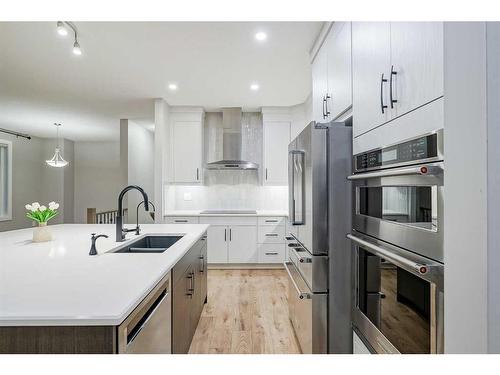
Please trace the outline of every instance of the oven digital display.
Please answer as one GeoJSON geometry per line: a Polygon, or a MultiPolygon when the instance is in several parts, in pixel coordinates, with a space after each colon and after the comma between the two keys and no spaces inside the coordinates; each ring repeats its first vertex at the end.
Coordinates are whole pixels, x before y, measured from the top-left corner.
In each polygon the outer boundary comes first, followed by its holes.
{"type": "Polygon", "coordinates": [[[382,152],[382,163],[383,163],[395,160],[397,159],[397,150],[395,147],[394,149],[384,150],[382,152]]]}
{"type": "Polygon", "coordinates": [[[356,169],[358,171],[375,168],[379,168],[386,165],[393,165],[399,163],[406,163],[436,157],[437,155],[437,134],[430,134],[432,135],[425,136],[382,149],[374,150],[364,153],[355,155],[356,169]]]}

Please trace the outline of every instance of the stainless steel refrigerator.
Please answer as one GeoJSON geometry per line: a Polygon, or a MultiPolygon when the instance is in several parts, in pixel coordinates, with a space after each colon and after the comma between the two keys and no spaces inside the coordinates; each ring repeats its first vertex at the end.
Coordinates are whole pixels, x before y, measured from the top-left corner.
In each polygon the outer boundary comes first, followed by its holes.
{"type": "Polygon", "coordinates": [[[285,265],[289,278],[289,300],[290,318],[303,353],[352,353],[351,304],[351,246],[345,235],[351,230],[351,188],[347,176],[351,175],[352,147],[352,128],[349,121],[323,124],[312,122],[289,144],[288,174],[289,178],[289,232],[286,237],[288,246],[288,258],[285,265]]]}

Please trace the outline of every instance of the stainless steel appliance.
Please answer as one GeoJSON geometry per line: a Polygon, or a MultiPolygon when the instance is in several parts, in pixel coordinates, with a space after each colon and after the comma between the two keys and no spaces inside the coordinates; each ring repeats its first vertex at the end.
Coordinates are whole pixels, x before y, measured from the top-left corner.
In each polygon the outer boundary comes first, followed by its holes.
{"type": "Polygon", "coordinates": [[[125,354],[171,354],[171,281],[169,273],[149,294],[118,328],[117,332],[118,336],[118,352],[125,354]]]}
{"type": "Polygon", "coordinates": [[[289,256],[285,265],[289,278],[289,296],[290,318],[303,353],[349,353],[352,347],[350,325],[351,299],[350,246],[345,237],[351,226],[351,189],[347,177],[351,170],[351,160],[352,128],[344,123],[319,124],[312,122],[289,144],[289,219],[291,226],[287,237],[289,256]]]}
{"type": "Polygon", "coordinates": [[[443,132],[439,130],[404,142],[363,153],[354,156],[355,173],[348,178],[353,182],[353,231],[348,237],[353,243],[355,276],[354,295],[353,324],[376,353],[442,353],[444,345],[443,338],[443,301],[444,297],[443,280],[443,195],[444,191],[443,132]]]}

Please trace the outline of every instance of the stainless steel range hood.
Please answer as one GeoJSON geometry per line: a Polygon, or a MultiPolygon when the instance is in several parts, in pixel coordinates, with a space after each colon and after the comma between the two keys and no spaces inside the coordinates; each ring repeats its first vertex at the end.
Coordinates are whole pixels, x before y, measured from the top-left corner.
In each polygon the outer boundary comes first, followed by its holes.
{"type": "Polygon", "coordinates": [[[243,160],[242,153],[242,112],[241,108],[225,108],[222,112],[222,142],[216,147],[222,147],[222,159],[216,161],[207,163],[207,169],[216,170],[255,170],[259,168],[258,164],[251,161],[243,160]]]}

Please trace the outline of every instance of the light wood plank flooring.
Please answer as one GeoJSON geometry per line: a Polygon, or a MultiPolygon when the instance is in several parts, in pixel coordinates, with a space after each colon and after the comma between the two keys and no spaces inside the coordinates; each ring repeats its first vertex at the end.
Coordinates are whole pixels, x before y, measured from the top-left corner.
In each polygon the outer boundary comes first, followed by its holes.
{"type": "Polygon", "coordinates": [[[288,287],[287,276],[285,270],[208,270],[208,302],[205,306],[192,342],[189,353],[194,354],[264,354],[269,353],[292,354],[301,353],[289,319],[288,312],[287,291],[288,287]]]}

